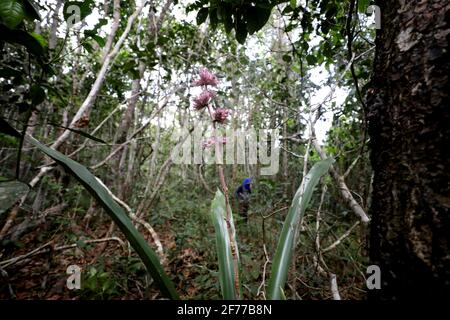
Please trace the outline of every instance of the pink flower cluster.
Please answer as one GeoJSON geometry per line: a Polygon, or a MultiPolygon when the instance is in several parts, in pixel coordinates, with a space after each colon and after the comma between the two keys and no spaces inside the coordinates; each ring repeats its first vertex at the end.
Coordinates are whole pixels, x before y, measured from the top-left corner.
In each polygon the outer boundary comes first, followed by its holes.
{"type": "MultiPolygon", "coordinates": [[[[231,112],[231,110],[223,108],[217,107],[215,109],[209,105],[211,101],[217,94],[213,91],[208,90],[208,86],[216,86],[218,83],[216,76],[209,71],[205,68],[202,68],[199,73],[200,78],[192,83],[193,86],[201,86],[205,87],[203,92],[198,96],[193,99],[195,109],[200,110],[207,107],[210,112],[212,122],[223,123],[226,121],[228,117],[231,112]]],[[[212,137],[202,143],[204,149],[218,143],[226,144],[226,137],[220,138],[212,137]]]]}
{"type": "Polygon", "coordinates": [[[207,148],[215,145],[216,143],[216,142],[224,144],[228,143],[227,142],[227,138],[225,137],[221,137],[217,138],[213,136],[213,137],[208,138],[207,140],[202,143],[203,148],[207,148]]]}
{"type": "Polygon", "coordinates": [[[213,120],[220,123],[224,123],[231,112],[231,110],[223,108],[217,108],[214,113],[213,118],[213,120]]]}
{"type": "Polygon", "coordinates": [[[200,79],[197,80],[192,83],[193,86],[208,86],[206,85],[216,86],[218,83],[218,81],[215,75],[211,73],[208,69],[204,68],[202,68],[199,73],[200,79]]]}
{"type": "Polygon", "coordinates": [[[217,93],[207,90],[205,90],[197,97],[193,99],[194,105],[194,107],[198,110],[202,109],[208,105],[210,101],[216,94],[217,93]]]}

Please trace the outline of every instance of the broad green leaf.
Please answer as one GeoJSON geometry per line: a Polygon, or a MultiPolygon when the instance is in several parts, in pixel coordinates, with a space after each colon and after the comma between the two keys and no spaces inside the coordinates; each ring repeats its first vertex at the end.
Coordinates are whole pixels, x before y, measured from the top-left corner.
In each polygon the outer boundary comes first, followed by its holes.
{"type": "Polygon", "coordinates": [[[42,37],[43,36],[34,32],[31,32],[30,35],[36,39],[44,49],[48,47],[48,44],[47,41],[42,37]]]}
{"type": "MultiPolygon", "coordinates": [[[[217,190],[215,197],[212,202],[211,211],[211,218],[215,229],[216,239],[216,244],[219,266],[219,280],[223,299],[228,300],[234,300],[238,297],[234,283],[235,272],[237,272],[234,268],[234,263],[231,246],[231,242],[227,228],[226,215],[226,206],[224,194],[219,190],[217,190]]],[[[233,221],[230,221],[231,225],[234,231],[234,226],[233,221]]]]}
{"type": "Polygon", "coordinates": [[[103,48],[105,46],[106,42],[107,41],[103,38],[97,35],[91,35],[92,38],[96,41],[99,46],[103,48]]]}
{"type": "Polygon", "coordinates": [[[68,127],[64,126],[54,123],[47,123],[50,125],[68,130],[75,133],[85,137],[94,141],[102,143],[108,145],[108,143],[103,140],[92,135],[84,131],[73,128],[68,127]]]}
{"type": "Polygon", "coordinates": [[[243,21],[239,18],[236,19],[235,30],[235,35],[236,39],[240,44],[244,44],[247,37],[247,28],[245,22],[243,21]]]}
{"type": "Polygon", "coordinates": [[[28,19],[33,20],[41,20],[38,7],[33,0],[25,0],[23,1],[25,12],[25,13],[28,19]]]}
{"type": "Polygon", "coordinates": [[[180,299],[173,284],[164,271],[155,252],[151,249],[146,241],[136,229],[127,215],[122,208],[114,200],[110,195],[107,190],[86,167],[55,150],[48,147],[38,141],[31,136],[27,135],[25,139],[65,168],[69,172],[73,175],[100,204],[118,226],[132,246],[136,251],[142,260],[148,271],[163,294],[169,298],[174,299],[180,299]]]}
{"type": "Polygon", "coordinates": [[[295,195],[282,229],[277,248],[273,261],[271,275],[268,290],[268,298],[272,300],[277,300],[282,299],[284,294],[282,291],[284,287],[292,257],[293,251],[295,250],[294,239],[299,225],[305,211],[309,203],[315,187],[323,175],[327,173],[334,160],[329,158],[324,160],[317,162],[303,179],[302,182],[295,195]]]}
{"type": "Polygon", "coordinates": [[[198,11],[196,19],[197,25],[200,25],[205,22],[208,16],[209,12],[209,8],[203,8],[198,11]]]}
{"type": "Polygon", "coordinates": [[[93,53],[94,51],[93,47],[92,46],[89,42],[82,42],[83,49],[84,47],[88,53],[93,53]]]}
{"type": "Polygon", "coordinates": [[[224,27],[227,34],[229,34],[233,28],[233,15],[232,8],[230,3],[222,2],[220,2],[217,7],[217,16],[218,20],[224,24],[224,27]]]}
{"type": "Polygon", "coordinates": [[[18,26],[22,22],[25,17],[25,13],[24,8],[21,2],[17,0],[0,0],[0,18],[3,23],[8,27],[12,29],[18,26]]]}
{"type": "Polygon", "coordinates": [[[7,182],[0,182],[0,217],[6,212],[22,197],[28,193],[29,189],[28,185],[19,181],[9,181],[7,182]]]}
{"type": "Polygon", "coordinates": [[[10,43],[19,44],[25,46],[30,53],[38,56],[44,54],[45,47],[43,47],[39,40],[30,34],[22,30],[12,30],[0,25],[0,39],[10,43]]]}
{"type": "Polygon", "coordinates": [[[216,8],[210,8],[209,15],[210,22],[210,26],[212,30],[216,30],[218,23],[218,9],[216,8]]]}
{"type": "Polygon", "coordinates": [[[106,40],[103,38],[97,35],[98,30],[85,30],[84,33],[86,37],[90,37],[95,40],[100,47],[104,47],[106,43],[106,40]]]}
{"type": "Polygon", "coordinates": [[[246,20],[247,18],[247,30],[249,34],[252,34],[256,32],[262,28],[267,22],[270,17],[271,13],[271,9],[263,8],[256,6],[254,7],[250,7],[247,13],[246,20]]]}

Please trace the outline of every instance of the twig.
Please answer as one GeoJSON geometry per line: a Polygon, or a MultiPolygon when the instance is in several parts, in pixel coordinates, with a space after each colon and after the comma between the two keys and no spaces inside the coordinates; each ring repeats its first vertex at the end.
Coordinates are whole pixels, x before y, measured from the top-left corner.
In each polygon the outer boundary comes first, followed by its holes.
{"type": "Polygon", "coordinates": [[[343,175],[344,180],[349,175],[351,171],[354,167],[360,158],[362,156],[359,154],[347,169],[345,173],[343,175]]]}
{"type": "Polygon", "coordinates": [[[346,232],[333,243],[329,246],[322,250],[323,254],[324,253],[333,249],[337,246],[347,237],[348,237],[353,230],[355,228],[359,225],[360,221],[358,221],[350,227],[346,232]]]}
{"type": "MultiPolygon", "coordinates": [[[[97,164],[93,166],[91,166],[91,169],[95,170],[102,166],[119,152],[124,147],[135,139],[135,137],[145,129],[146,129],[151,122],[152,117],[146,121],[142,126],[133,133],[129,139],[121,144],[114,150],[103,160],[97,164]]],[[[169,98],[165,98],[160,107],[157,110],[155,115],[158,113],[167,105],[169,98]]]]}
{"type": "Polygon", "coordinates": [[[279,212],[287,209],[291,207],[290,206],[286,206],[284,207],[283,207],[274,211],[271,213],[265,216],[262,215],[262,217],[264,220],[270,217],[279,212]]]}
{"type": "Polygon", "coordinates": [[[44,245],[37,248],[28,253],[3,261],[0,262],[0,266],[3,268],[5,268],[21,260],[26,259],[26,258],[34,255],[46,248],[52,245],[52,241],[45,243],[44,245]]]}
{"type": "Polygon", "coordinates": [[[261,283],[257,291],[257,295],[258,297],[261,293],[262,295],[264,300],[266,300],[265,289],[266,270],[267,268],[268,263],[270,263],[270,259],[267,252],[266,245],[264,242],[263,247],[265,258],[265,262],[263,266],[263,272],[262,276],[263,278],[261,283]]]}
{"type": "MultiPolygon", "coordinates": [[[[3,268],[7,268],[9,266],[27,258],[35,255],[43,253],[48,251],[48,250],[52,245],[53,241],[51,241],[35,249],[28,253],[6,260],[0,262],[0,266],[3,268]]],[[[120,238],[116,237],[109,237],[107,238],[95,239],[83,240],[84,243],[100,243],[110,241],[115,241],[120,242],[121,246],[125,248],[125,244],[120,238]]],[[[62,251],[80,246],[76,243],[72,244],[52,247],[51,250],[56,251],[62,251]]]]}
{"type": "Polygon", "coordinates": [[[297,158],[304,158],[304,156],[299,155],[287,149],[280,145],[280,148],[293,156],[297,158]]]}
{"type": "MultiPolygon", "coordinates": [[[[107,237],[107,238],[85,240],[82,241],[87,244],[92,243],[100,243],[110,241],[117,241],[123,248],[125,251],[125,244],[123,240],[117,237],[107,237]]],[[[76,242],[75,244],[65,245],[59,246],[57,246],[52,250],[57,251],[61,251],[73,248],[78,247],[78,245],[76,242]]]]}

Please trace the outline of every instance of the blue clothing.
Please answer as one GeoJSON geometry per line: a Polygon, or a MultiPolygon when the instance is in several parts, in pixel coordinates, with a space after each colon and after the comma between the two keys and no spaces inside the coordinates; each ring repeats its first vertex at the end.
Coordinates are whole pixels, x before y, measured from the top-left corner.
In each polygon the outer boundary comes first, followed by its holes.
{"type": "Polygon", "coordinates": [[[252,179],[250,178],[246,178],[241,185],[237,188],[236,193],[237,198],[240,200],[248,199],[250,194],[251,194],[251,189],[250,185],[252,181],[252,179]]]}
{"type": "Polygon", "coordinates": [[[249,203],[250,198],[251,190],[250,184],[252,183],[252,179],[250,178],[246,178],[243,182],[237,189],[235,193],[238,200],[239,206],[239,213],[244,219],[247,224],[248,219],[249,203]]]}

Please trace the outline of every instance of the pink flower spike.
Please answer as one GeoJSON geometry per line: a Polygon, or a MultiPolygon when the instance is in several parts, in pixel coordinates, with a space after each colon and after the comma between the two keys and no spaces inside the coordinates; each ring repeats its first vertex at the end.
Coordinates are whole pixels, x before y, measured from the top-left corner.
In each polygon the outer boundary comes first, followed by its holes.
{"type": "Polygon", "coordinates": [[[215,75],[211,73],[208,69],[204,68],[202,68],[199,73],[200,79],[193,82],[192,85],[195,86],[202,86],[206,85],[217,86],[218,82],[218,81],[215,75]]]}
{"type": "Polygon", "coordinates": [[[228,116],[231,112],[231,110],[223,108],[217,108],[213,116],[213,120],[220,123],[224,123],[226,120],[228,116]]]}
{"type": "Polygon", "coordinates": [[[216,95],[215,92],[209,91],[210,90],[205,90],[197,97],[193,99],[194,105],[194,107],[198,110],[202,109],[207,106],[211,99],[216,95]]]}

